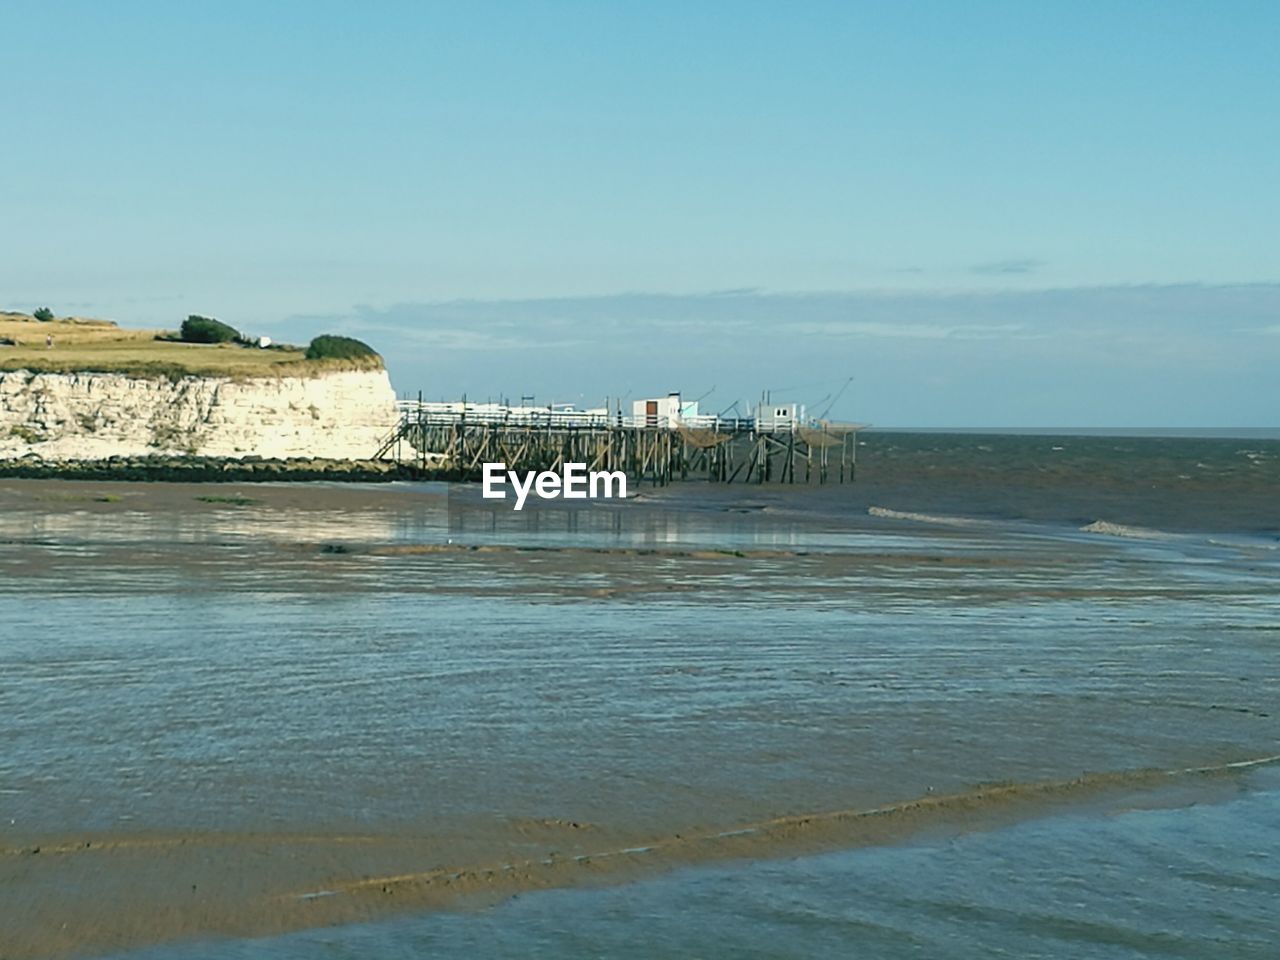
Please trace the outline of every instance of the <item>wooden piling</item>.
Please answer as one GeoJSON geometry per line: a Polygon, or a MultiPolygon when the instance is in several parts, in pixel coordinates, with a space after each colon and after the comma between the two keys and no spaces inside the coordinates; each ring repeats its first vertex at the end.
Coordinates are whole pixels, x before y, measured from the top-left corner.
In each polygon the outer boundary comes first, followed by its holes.
{"type": "Polygon", "coordinates": [[[857,432],[850,426],[783,427],[763,430],[751,421],[738,421],[697,432],[609,420],[591,424],[559,424],[550,410],[545,423],[507,422],[468,417],[464,411],[452,417],[426,411],[419,397],[418,404],[405,404],[400,424],[374,457],[415,461],[424,472],[443,459],[441,473],[462,479],[478,479],[485,462],[504,462],[510,470],[561,470],[566,463],[585,463],[588,470],[623,471],[634,481],[658,487],[678,480],[701,479],[722,483],[747,482],[796,484],[798,467],[804,466],[804,483],[852,482],[856,475],[857,432]]]}

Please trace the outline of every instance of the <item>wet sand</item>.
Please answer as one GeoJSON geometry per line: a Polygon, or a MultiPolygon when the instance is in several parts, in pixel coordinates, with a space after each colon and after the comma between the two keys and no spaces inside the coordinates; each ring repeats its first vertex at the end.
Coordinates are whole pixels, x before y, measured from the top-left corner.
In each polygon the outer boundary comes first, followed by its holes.
{"type": "Polygon", "coordinates": [[[542,821],[503,824],[480,843],[461,838],[365,835],[215,835],[80,837],[0,850],[0,869],[6,891],[4,957],[16,960],[95,953],[199,936],[266,936],[300,928],[369,921],[409,911],[481,906],[539,890],[624,883],[674,868],[881,845],[996,828],[1063,809],[1102,813],[1201,802],[1232,796],[1235,778],[1280,758],[1267,757],[1195,769],[1089,774],[1070,780],[980,786],[959,794],[935,794],[867,809],[819,811],[655,836],[625,836],[581,823],[542,821]]]}
{"type": "Polygon", "coordinates": [[[210,512],[236,506],[328,513],[374,510],[404,512],[407,500],[416,499],[438,504],[445,502],[446,491],[405,493],[399,486],[382,484],[298,483],[163,483],[128,481],[105,481],[0,479],[0,514],[64,514],[73,513],[108,514],[128,510],[162,513],[210,512]],[[250,501],[237,505],[236,500],[250,501]]]}
{"type": "Polygon", "coordinates": [[[898,842],[932,833],[981,829],[1071,806],[1212,801],[1277,742],[1265,640],[1275,623],[1275,564],[1256,548],[1126,543],[1063,526],[1054,535],[991,527],[976,508],[958,526],[867,515],[865,501],[927,515],[955,494],[940,484],[933,499],[861,485],[800,500],[786,489],[666,489],[604,509],[496,517],[478,509],[473,493],[431,488],[0,481],[0,627],[10,631],[0,701],[13,721],[15,750],[2,767],[0,877],[5,958],[86,955],[198,935],[257,935],[462,903],[474,905],[549,886],[613,884],[677,866],[898,842]]]}

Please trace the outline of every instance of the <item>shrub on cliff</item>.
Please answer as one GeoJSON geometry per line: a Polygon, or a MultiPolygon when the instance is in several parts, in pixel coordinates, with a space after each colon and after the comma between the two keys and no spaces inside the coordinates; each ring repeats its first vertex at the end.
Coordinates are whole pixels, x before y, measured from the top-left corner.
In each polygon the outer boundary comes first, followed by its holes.
{"type": "Polygon", "coordinates": [[[240,333],[234,328],[215,319],[192,314],[183,322],[180,332],[180,338],[183,342],[213,344],[234,342],[243,339],[240,333]]]}
{"type": "Polygon", "coordinates": [[[380,357],[370,346],[357,339],[335,335],[321,335],[311,341],[305,354],[307,360],[330,359],[352,359],[375,358],[380,357]]]}
{"type": "Polygon", "coordinates": [[[36,321],[47,322],[54,320],[55,316],[51,309],[45,306],[42,306],[34,311],[32,315],[36,321]]]}

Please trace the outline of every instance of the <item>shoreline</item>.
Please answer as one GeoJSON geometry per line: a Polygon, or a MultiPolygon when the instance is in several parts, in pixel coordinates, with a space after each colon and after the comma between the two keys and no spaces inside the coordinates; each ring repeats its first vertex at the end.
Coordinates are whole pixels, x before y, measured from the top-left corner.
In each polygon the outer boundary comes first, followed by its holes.
{"type": "MultiPolygon", "coordinates": [[[[1276,511],[1274,491],[1280,483],[1280,441],[1265,440],[1161,438],[1146,437],[893,433],[885,430],[862,441],[856,482],[836,485],[714,483],[700,480],[678,481],[659,488],[639,483],[621,509],[642,503],[676,510],[783,513],[834,523],[871,510],[953,520],[1012,521],[1080,529],[1095,523],[1181,534],[1247,534],[1280,543],[1280,512],[1276,511]]],[[[349,484],[450,482],[461,506],[482,506],[472,472],[364,459],[273,459],[144,455],[97,460],[0,459],[0,479],[198,483],[293,482],[349,484]]]]}

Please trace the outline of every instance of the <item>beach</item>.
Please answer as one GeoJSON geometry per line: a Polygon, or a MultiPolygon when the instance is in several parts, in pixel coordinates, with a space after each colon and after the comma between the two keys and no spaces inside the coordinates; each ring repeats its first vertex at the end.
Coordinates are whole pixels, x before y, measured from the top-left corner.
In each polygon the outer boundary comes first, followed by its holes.
{"type": "Polygon", "coordinates": [[[0,287],[0,960],[993,960],[1278,960],[1280,933],[1280,289],[1275,256],[1279,4],[1008,3],[316,4],[51,3],[0,6],[0,30],[16,62],[6,75],[0,287]]]}
{"type": "MultiPolygon", "coordinates": [[[[1274,808],[1280,522],[1275,502],[1280,443],[1263,439],[1004,437],[880,434],[860,449],[858,482],[824,487],[685,484],[643,489],[626,502],[496,509],[469,486],[434,484],[161,484],[83,481],[0,480],[0,704],[9,726],[0,762],[0,957],[341,955],[343,949],[408,953],[434,942],[516,955],[512,930],[545,925],[533,955],[623,955],[628,930],[701,936],[678,905],[703,896],[708,929],[792,923],[761,909],[734,914],[735,895],[812,917],[810,954],[842,929],[840,909],[878,884],[888,900],[856,922],[915,930],[927,940],[884,948],[891,957],[927,948],[928,924],[912,927],[902,871],[942,870],[935,893],[967,872],[996,944],[1029,933],[1081,956],[1124,956],[1061,919],[1062,898],[1013,906],[999,870],[1065,884],[1085,857],[1106,858],[1118,891],[1151,874],[1146,858],[1207,830],[1226,848],[1213,860],[1235,880],[1204,880],[1184,914],[1209,917],[1140,954],[1179,956],[1209,940],[1249,957],[1268,932],[1242,889],[1280,889],[1275,861],[1254,856],[1275,838],[1237,828],[1274,808]],[[565,940],[559,910],[590,913],[579,940],[565,940]],[[1108,836],[1123,821],[1150,844],[1121,849],[1108,836]],[[649,913],[623,910],[618,890],[631,890],[649,913]]],[[[1094,903],[1089,916],[1113,932],[1127,921],[1094,903]]]]}

